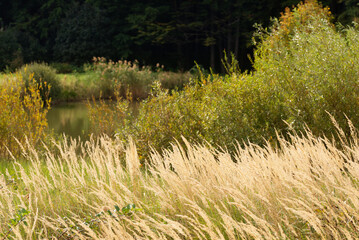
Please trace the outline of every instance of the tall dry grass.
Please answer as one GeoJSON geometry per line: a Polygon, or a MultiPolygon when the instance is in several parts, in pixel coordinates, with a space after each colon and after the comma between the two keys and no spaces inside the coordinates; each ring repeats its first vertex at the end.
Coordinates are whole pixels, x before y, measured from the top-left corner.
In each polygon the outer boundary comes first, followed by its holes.
{"type": "Polygon", "coordinates": [[[16,239],[233,239],[359,239],[359,163],[359,142],[354,132],[351,141],[343,140],[340,144],[321,138],[316,138],[308,131],[305,136],[293,135],[290,142],[279,138],[279,148],[274,149],[269,144],[263,148],[250,143],[243,147],[238,146],[237,153],[232,155],[208,146],[194,145],[187,142],[185,148],[173,143],[171,150],[165,150],[163,155],[153,153],[150,158],[151,166],[141,166],[134,143],[124,146],[121,142],[104,137],[96,141],[92,140],[81,146],[75,141],[63,143],[57,146],[59,154],[55,156],[52,151],[48,151],[44,160],[32,147],[25,147],[24,156],[29,164],[14,162],[14,169],[9,169],[0,178],[1,191],[0,206],[0,231],[4,236],[16,239]],[[30,213],[21,215],[18,209],[25,209],[30,213]]]}

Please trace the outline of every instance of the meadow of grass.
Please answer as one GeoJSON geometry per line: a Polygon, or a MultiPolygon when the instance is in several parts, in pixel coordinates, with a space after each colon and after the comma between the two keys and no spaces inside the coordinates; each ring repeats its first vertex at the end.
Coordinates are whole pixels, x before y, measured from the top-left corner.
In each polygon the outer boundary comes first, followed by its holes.
{"type": "Polygon", "coordinates": [[[87,72],[76,73],[72,73],[58,74],[60,84],[62,88],[62,94],[61,101],[80,101],[85,100],[93,98],[91,97],[99,98],[101,90],[99,87],[99,81],[100,77],[92,71],[85,71],[87,72]]]}
{"type": "Polygon", "coordinates": [[[90,141],[80,146],[77,142],[63,142],[57,146],[58,155],[49,150],[42,154],[31,146],[24,146],[23,158],[27,165],[14,161],[0,177],[1,186],[0,211],[0,232],[4,238],[19,239],[204,239],[359,239],[359,159],[359,140],[353,128],[353,135],[349,142],[344,140],[339,148],[329,139],[315,137],[308,131],[303,135],[292,134],[290,143],[279,137],[279,148],[273,149],[269,143],[262,147],[249,143],[244,146],[238,146],[234,154],[208,146],[191,144],[184,140],[186,144],[184,148],[175,143],[161,155],[154,152],[150,156],[148,165],[141,165],[134,142],[125,145],[120,141],[105,137],[90,141]]]}
{"type": "Polygon", "coordinates": [[[186,83],[191,75],[171,73],[139,66],[136,62],[113,62],[100,58],[84,73],[57,75],[63,99],[71,100],[102,92],[104,97],[113,97],[119,100],[115,106],[110,106],[102,99],[89,109],[91,121],[97,126],[97,136],[86,142],[64,139],[53,141],[46,132],[46,112],[40,90],[43,82],[30,76],[29,86],[25,84],[21,75],[5,76],[1,85],[0,106],[0,238],[5,239],[293,239],[359,239],[359,143],[358,132],[354,126],[359,123],[359,69],[357,60],[359,56],[359,31],[354,27],[337,29],[330,21],[330,12],[313,0],[300,4],[292,11],[286,11],[270,30],[259,29],[258,35],[261,41],[255,52],[254,71],[250,73],[239,71],[235,60],[224,59],[228,72],[225,76],[198,72],[198,78],[193,77],[186,83]],[[138,99],[147,98],[140,104],[136,118],[128,109],[133,98],[138,99]]]}

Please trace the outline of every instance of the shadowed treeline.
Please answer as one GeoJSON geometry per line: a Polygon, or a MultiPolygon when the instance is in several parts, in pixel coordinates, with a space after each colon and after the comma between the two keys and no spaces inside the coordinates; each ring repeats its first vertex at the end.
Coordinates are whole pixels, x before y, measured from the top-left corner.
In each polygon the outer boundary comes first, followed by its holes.
{"type": "MultiPolygon", "coordinates": [[[[8,0],[1,0],[0,5],[0,70],[12,70],[26,63],[36,61],[70,63],[80,66],[84,63],[89,62],[95,56],[101,56],[116,61],[121,59],[138,60],[146,65],[154,65],[158,62],[171,69],[188,70],[194,66],[194,61],[206,68],[211,67],[217,72],[224,71],[221,64],[224,49],[228,53],[233,52],[239,61],[241,69],[248,69],[252,66],[247,55],[252,53],[253,48],[251,41],[255,23],[260,23],[267,27],[270,22],[270,17],[279,17],[284,8],[298,4],[299,0],[274,1],[270,0],[232,0],[228,1],[216,0],[176,0],[172,1],[162,0],[151,1],[139,0],[135,1],[125,0],[118,1],[106,0],[71,0],[67,1],[55,0],[44,1],[8,0]]],[[[345,25],[358,20],[359,8],[357,1],[349,0],[322,0],[323,6],[329,6],[336,19],[345,25]]]]}

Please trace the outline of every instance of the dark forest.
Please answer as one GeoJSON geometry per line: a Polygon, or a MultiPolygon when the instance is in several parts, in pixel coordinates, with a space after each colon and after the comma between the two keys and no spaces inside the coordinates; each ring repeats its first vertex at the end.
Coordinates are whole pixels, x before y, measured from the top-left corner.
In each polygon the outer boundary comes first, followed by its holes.
{"type": "MultiPolygon", "coordinates": [[[[174,0],[170,1],[158,0],[149,1],[111,0],[31,0],[1,0],[0,5],[0,70],[8,69],[12,70],[26,63],[37,61],[69,63],[80,66],[84,63],[91,61],[92,57],[99,56],[114,60],[125,59],[132,60],[137,59],[141,63],[146,65],[163,64],[168,70],[187,70],[193,67],[195,62],[206,68],[210,67],[217,72],[223,71],[221,61],[225,52],[234,54],[239,61],[241,69],[249,69],[251,65],[249,57],[253,50],[253,46],[251,42],[255,24],[260,24],[265,27],[269,26],[271,17],[279,17],[284,8],[298,4],[299,0],[260,0],[256,1],[248,0],[174,0]]],[[[359,7],[356,0],[327,0],[322,2],[324,6],[329,6],[336,20],[345,25],[351,23],[359,14],[359,7]]]]}

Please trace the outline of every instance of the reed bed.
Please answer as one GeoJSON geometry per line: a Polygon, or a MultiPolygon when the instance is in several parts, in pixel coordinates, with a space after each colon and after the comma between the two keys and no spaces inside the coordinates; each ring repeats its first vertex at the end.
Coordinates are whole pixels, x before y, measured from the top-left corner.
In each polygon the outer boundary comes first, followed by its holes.
{"type": "Polygon", "coordinates": [[[57,145],[57,151],[50,150],[40,153],[29,146],[23,146],[26,164],[16,161],[0,176],[0,230],[2,238],[17,239],[359,239],[359,233],[359,148],[358,139],[354,133],[350,141],[341,140],[336,142],[312,136],[309,131],[302,135],[293,134],[288,142],[279,136],[277,148],[272,147],[270,143],[262,147],[250,143],[238,145],[236,153],[232,154],[207,145],[191,144],[184,139],[185,146],[174,143],[170,149],[164,150],[163,154],[152,153],[146,165],[141,164],[133,141],[126,145],[119,141],[104,137],[81,144],[74,140],[57,145]]]}

